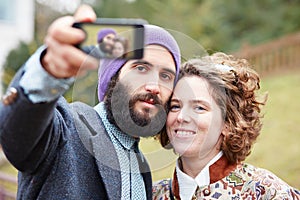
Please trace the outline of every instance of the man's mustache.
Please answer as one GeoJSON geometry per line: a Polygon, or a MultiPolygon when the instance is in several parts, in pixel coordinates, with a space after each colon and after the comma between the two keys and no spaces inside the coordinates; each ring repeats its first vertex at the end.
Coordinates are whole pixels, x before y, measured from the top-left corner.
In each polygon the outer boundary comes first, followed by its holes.
{"type": "Polygon", "coordinates": [[[143,101],[150,102],[154,105],[162,105],[163,103],[159,97],[155,94],[151,93],[144,93],[140,94],[137,94],[132,97],[130,101],[133,103],[139,101],[143,101]]]}

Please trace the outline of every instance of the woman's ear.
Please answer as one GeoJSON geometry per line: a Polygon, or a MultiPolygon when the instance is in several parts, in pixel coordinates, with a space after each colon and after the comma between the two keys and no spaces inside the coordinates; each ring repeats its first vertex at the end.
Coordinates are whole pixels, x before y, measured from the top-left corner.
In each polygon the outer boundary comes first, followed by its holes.
{"type": "Polygon", "coordinates": [[[226,136],[228,134],[229,130],[228,125],[225,123],[222,130],[221,134],[224,136],[226,136]]]}

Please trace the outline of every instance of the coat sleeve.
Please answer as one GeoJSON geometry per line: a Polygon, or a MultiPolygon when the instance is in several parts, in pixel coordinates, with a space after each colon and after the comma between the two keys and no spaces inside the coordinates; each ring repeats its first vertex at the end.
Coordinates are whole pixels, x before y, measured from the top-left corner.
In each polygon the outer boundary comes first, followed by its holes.
{"type": "Polygon", "coordinates": [[[19,84],[20,79],[24,73],[24,69],[22,67],[15,76],[9,87],[14,87],[17,91],[17,98],[13,103],[7,104],[0,102],[0,141],[4,152],[8,160],[20,171],[33,172],[42,161],[53,146],[57,145],[61,126],[62,119],[56,110],[57,100],[51,102],[34,104],[27,98],[19,84]]]}

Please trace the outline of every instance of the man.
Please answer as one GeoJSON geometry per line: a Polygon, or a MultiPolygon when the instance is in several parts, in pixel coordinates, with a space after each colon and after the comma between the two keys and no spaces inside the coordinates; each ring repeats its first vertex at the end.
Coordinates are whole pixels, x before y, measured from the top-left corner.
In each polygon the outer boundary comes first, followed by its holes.
{"type": "Polygon", "coordinates": [[[180,67],[180,52],[177,44],[173,37],[166,31],[156,26],[146,25],[145,30],[145,48],[144,57],[139,60],[103,60],[99,69],[98,94],[100,102],[94,109],[82,103],[75,103],[70,106],[61,95],[66,91],[78,73],[97,68],[98,61],[88,56],[73,46],[84,39],[84,32],[71,26],[76,21],[93,21],[96,17],[92,9],[87,6],[81,6],[73,17],[64,17],[57,20],[50,26],[45,42],[48,48],[40,48],[25,64],[16,75],[0,104],[0,134],[2,147],[9,161],[19,170],[17,199],[134,199],[152,199],[152,191],[151,174],[147,163],[137,146],[140,136],[147,136],[155,134],[143,132],[143,129],[152,130],[156,122],[162,121],[160,125],[164,123],[160,115],[172,91],[180,67]]]}
{"type": "Polygon", "coordinates": [[[97,43],[94,47],[94,45],[90,46],[84,46],[83,49],[84,51],[97,58],[103,58],[110,57],[112,56],[112,52],[114,45],[114,40],[116,36],[116,31],[110,28],[100,29],[97,35],[97,43]]]}

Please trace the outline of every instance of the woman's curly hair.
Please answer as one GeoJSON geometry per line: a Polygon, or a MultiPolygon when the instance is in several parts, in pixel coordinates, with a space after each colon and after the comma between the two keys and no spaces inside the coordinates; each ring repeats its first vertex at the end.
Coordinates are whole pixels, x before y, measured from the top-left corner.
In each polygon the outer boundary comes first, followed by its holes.
{"type": "MultiPolygon", "coordinates": [[[[179,77],[195,75],[203,78],[209,83],[211,90],[211,94],[216,103],[220,107],[225,124],[226,130],[223,141],[221,145],[221,149],[230,162],[233,163],[244,161],[249,154],[254,143],[260,132],[262,126],[261,117],[262,119],[261,110],[262,106],[266,103],[266,96],[260,99],[256,93],[260,88],[260,80],[259,76],[250,66],[249,62],[244,59],[239,59],[224,53],[219,52],[211,55],[200,58],[189,60],[182,65],[179,77]]],[[[158,138],[163,147],[168,148],[170,142],[166,132],[166,128],[164,128],[158,136],[158,138]]]]}

